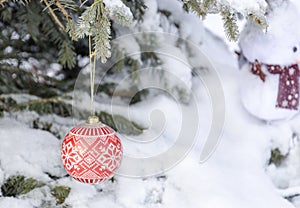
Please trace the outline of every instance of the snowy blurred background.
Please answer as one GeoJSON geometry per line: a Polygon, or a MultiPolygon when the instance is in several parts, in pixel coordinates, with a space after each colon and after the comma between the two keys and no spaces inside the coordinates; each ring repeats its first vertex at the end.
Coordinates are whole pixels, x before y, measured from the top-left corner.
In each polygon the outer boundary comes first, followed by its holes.
{"type": "MultiPolygon", "coordinates": [[[[238,42],[230,41],[224,30],[222,16],[218,14],[208,14],[203,21],[196,13],[188,13],[185,5],[188,1],[147,0],[143,1],[108,1],[104,4],[112,11],[112,21],[115,15],[124,15],[124,21],[130,21],[124,26],[111,21],[112,39],[128,34],[151,31],[170,33],[194,43],[207,56],[214,68],[208,68],[206,63],[198,59],[188,47],[179,41],[168,49],[178,54],[179,58],[196,67],[190,68],[182,65],[176,58],[172,60],[154,52],[137,53],[134,57],[127,54],[144,50],[151,45],[164,44],[159,35],[146,36],[126,42],[114,41],[112,59],[120,60],[106,71],[95,96],[96,113],[103,122],[115,128],[125,146],[124,153],[138,157],[150,157],[166,150],[176,141],[181,113],[179,106],[189,107],[191,92],[196,99],[199,123],[199,127],[196,142],[187,156],[173,168],[156,176],[137,178],[133,178],[117,175],[107,182],[95,185],[79,183],[71,178],[64,169],[60,157],[60,151],[62,140],[67,132],[76,124],[82,122],[86,119],[89,103],[88,79],[84,82],[77,83],[75,96],[73,97],[74,88],[78,74],[88,76],[89,63],[87,42],[82,39],[70,46],[70,40],[63,34],[37,0],[24,5],[14,2],[7,2],[1,7],[0,62],[0,208],[64,207],[81,208],[111,207],[116,208],[161,207],[242,208],[287,208],[300,207],[300,115],[296,115],[293,119],[277,122],[267,122],[250,115],[244,108],[240,100],[239,82],[241,78],[238,63],[238,58],[234,51],[239,51],[238,42]],[[209,76],[211,70],[217,70],[223,87],[226,103],[219,103],[225,106],[226,121],[220,141],[213,155],[205,163],[199,163],[199,157],[211,126],[212,118],[211,99],[205,85],[201,80],[201,76],[209,76]],[[136,140],[150,137],[160,135],[155,143],[146,147],[135,146],[129,138],[136,140]],[[161,85],[168,93],[155,89],[143,89],[143,84],[149,79],[161,85]],[[153,112],[163,113],[159,124],[151,124],[153,112]],[[163,73],[163,69],[180,77],[180,83],[168,78],[169,73],[163,73]],[[118,105],[114,112],[111,108],[112,95],[118,105]],[[118,86],[123,77],[129,77],[127,85],[118,86]],[[149,74],[145,76],[138,71],[149,67],[149,74]],[[133,96],[132,92],[140,91],[133,96]]],[[[225,1],[219,1],[239,11],[237,23],[241,32],[246,21],[242,16],[252,10],[257,15],[266,4],[264,0],[238,1],[225,1]]],[[[107,65],[99,64],[97,70],[101,72],[109,64],[110,58],[107,65]]],[[[293,0],[296,5],[300,9],[299,1],[293,0]]],[[[100,77],[95,79],[100,83],[100,77]]]]}

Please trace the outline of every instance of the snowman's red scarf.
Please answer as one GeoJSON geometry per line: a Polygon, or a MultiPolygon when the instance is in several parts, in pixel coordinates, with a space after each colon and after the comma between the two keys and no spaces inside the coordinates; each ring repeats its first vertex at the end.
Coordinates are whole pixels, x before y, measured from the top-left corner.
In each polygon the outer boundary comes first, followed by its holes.
{"type": "Polygon", "coordinates": [[[251,72],[256,75],[259,76],[262,81],[266,81],[265,80],[266,75],[263,72],[261,68],[262,66],[266,67],[269,73],[274,74],[279,74],[279,82],[277,100],[276,107],[294,110],[298,110],[299,100],[299,79],[298,81],[299,75],[299,68],[297,64],[294,64],[289,66],[285,66],[264,64],[260,63],[256,60],[255,62],[249,62],[251,67],[251,72]]]}

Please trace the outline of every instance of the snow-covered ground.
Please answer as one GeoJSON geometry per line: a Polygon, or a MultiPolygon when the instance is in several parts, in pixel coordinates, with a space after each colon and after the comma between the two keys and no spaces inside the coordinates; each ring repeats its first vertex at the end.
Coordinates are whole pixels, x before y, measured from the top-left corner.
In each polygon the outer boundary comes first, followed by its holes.
{"type": "MultiPolygon", "coordinates": [[[[208,34],[206,41],[202,48],[210,58],[220,75],[225,92],[226,104],[226,124],[221,141],[216,151],[210,159],[203,164],[199,164],[199,157],[204,137],[207,133],[207,128],[200,128],[198,142],[190,153],[182,162],[166,173],[165,177],[154,177],[139,179],[128,178],[119,176],[114,183],[108,182],[98,185],[81,184],[67,177],[54,181],[47,176],[46,172],[56,176],[64,175],[60,159],[60,141],[49,133],[39,130],[31,129],[12,118],[1,118],[0,123],[1,128],[0,133],[0,159],[1,163],[0,182],[12,175],[19,173],[29,177],[33,177],[51,185],[65,185],[71,187],[71,193],[65,202],[75,208],[117,207],[199,207],[206,208],[216,207],[229,208],[252,207],[261,208],[270,207],[286,208],[294,206],[283,198],[280,193],[272,182],[271,177],[276,182],[281,183],[285,180],[286,188],[292,185],[297,185],[296,168],[300,165],[294,161],[293,166],[282,170],[277,170],[273,167],[267,168],[271,148],[278,146],[284,151],[288,151],[290,138],[297,129],[297,118],[290,122],[279,124],[267,124],[248,115],[240,103],[238,83],[239,73],[234,55],[227,50],[225,43],[208,34]]],[[[42,187],[18,198],[0,197],[0,207],[6,208],[17,207],[39,207],[44,199],[49,195],[47,187],[42,187]]],[[[209,99],[199,79],[194,78],[193,90],[199,99],[199,115],[203,116],[200,120],[200,126],[206,127],[211,119],[209,99]]],[[[167,108],[177,109],[173,107],[175,101],[160,95],[150,102],[144,101],[147,108],[153,108],[157,106],[166,106],[166,108],[160,108],[167,120],[175,114],[167,108]]],[[[174,124],[167,123],[167,130],[173,128],[174,124]]],[[[23,121],[33,115],[23,115],[23,121]]],[[[137,105],[143,106],[143,102],[137,105]]]]}
{"type": "MultiPolygon", "coordinates": [[[[240,76],[235,55],[221,39],[205,31],[201,49],[206,53],[218,72],[223,86],[226,102],[226,121],[223,134],[215,152],[205,163],[199,163],[200,153],[208,133],[212,117],[211,112],[210,98],[201,80],[197,77],[193,78],[193,92],[196,97],[199,115],[199,130],[196,143],[187,157],[174,167],[158,177],[132,178],[117,176],[114,182],[109,181],[96,185],[82,184],[66,176],[60,160],[60,147],[61,141],[48,132],[30,128],[31,122],[39,116],[35,113],[29,112],[6,114],[0,121],[0,184],[10,176],[20,174],[37,179],[47,185],[15,198],[9,197],[0,197],[0,208],[22,208],[47,207],[44,202],[54,200],[50,193],[50,188],[57,185],[71,186],[71,191],[65,203],[74,208],[97,208],[101,207],[118,208],[146,207],[179,208],[183,207],[198,208],[242,208],[287,208],[300,207],[300,199],[294,198],[293,204],[283,198],[300,193],[300,145],[294,135],[300,135],[300,115],[289,121],[278,123],[266,123],[248,114],[243,107],[240,100],[239,84],[240,76]],[[273,148],[279,148],[283,154],[290,152],[285,162],[280,168],[268,164],[273,148]],[[54,181],[49,175],[63,177],[54,181]]],[[[180,122],[175,117],[181,113],[176,101],[166,96],[160,95],[131,106],[131,119],[148,126],[150,113],[156,108],[163,113],[165,121],[164,132],[157,141],[157,145],[148,145],[144,152],[140,147],[130,146],[123,137],[125,154],[134,154],[138,156],[162,152],[173,143],[172,139],[180,122]]],[[[71,118],[59,118],[55,116],[41,116],[41,120],[53,122],[58,131],[65,135],[74,122],[71,118]]],[[[146,131],[138,137],[148,137],[157,130],[154,125],[152,132],[146,131]]],[[[108,108],[107,104],[99,104],[95,105],[103,109],[108,108]]]]}

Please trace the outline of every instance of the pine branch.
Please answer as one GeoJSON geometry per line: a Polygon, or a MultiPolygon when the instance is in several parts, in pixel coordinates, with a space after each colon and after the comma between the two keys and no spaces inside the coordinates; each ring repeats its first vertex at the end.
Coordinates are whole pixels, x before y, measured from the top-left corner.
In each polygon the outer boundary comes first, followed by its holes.
{"type": "MultiPolygon", "coordinates": [[[[104,64],[111,55],[110,49],[111,28],[110,18],[122,25],[129,25],[132,21],[132,15],[129,15],[128,10],[125,5],[112,7],[110,11],[107,9],[102,0],[95,0],[91,6],[85,6],[84,11],[81,15],[78,14],[77,5],[73,0],[42,0],[42,2],[46,7],[51,18],[57,26],[51,27],[52,23],[46,20],[36,17],[36,19],[30,23],[31,27],[30,30],[32,38],[38,43],[39,32],[40,28],[39,24],[34,24],[37,20],[40,24],[43,31],[50,40],[56,44],[59,49],[59,60],[65,67],[72,68],[76,62],[74,48],[73,46],[65,34],[68,34],[72,40],[77,40],[89,36],[93,36],[93,48],[96,58],[101,60],[104,64]],[[73,19],[74,15],[79,15],[79,20],[76,25],[73,19]]],[[[83,5],[88,1],[85,1],[81,4],[83,5]]],[[[36,13],[31,13],[29,16],[36,13]]],[[[0,0],[2,2],[7,0],[0,0]]],[[[25,3],[28,0],[24,0],[25,3]]],[[[38,8],[41,5],[37,5],[38,8]]],[[[4,14],[7,16],[8,13],[4,14]]]]}
{"type": "Polygon", "coordinates": [[[75,32],[76,34],[76,38],[83,38],[88,36],[92,34],[91,33],[92,24],[95,20],[97,16],[97,7],[93,6],[95,3],[94,4],[86,9],[79,18],[78,24],[77,24],[75,32]]]}
{"type": "Polygon", "coordinates": [[[73,40],[77,40],[76,35],[75,29],[75,25],[74,23],[71,14],[66,10],[68,9],[72,10],[76,12],[78,8],[78,7],[73,1],[69,0],[56,0],[55,3],[55,4],[59,10],[64,16],[67,22],[66,25],[66,31],[72,39],[73,40]]]}
{"type": "Polygon", "coordinates": [[[115,7],[111,12],[110,10],[111,15],[112,16],[110,16],[112,20],[116,22],[116,23],[124,26],[128,26],[132,23],[133,19],[132,20],[133,16],[130,16],[126,15],[126,9],[125,11],[124,7],[115,7]]]}
{"type": "Polygon", "coordinates": [[[37,2],[32,2],[32,3],[27,5],[26,7],[26,11],[28,12],[23,13],[20,18],[21,20],[24,24],[25,26],[27,23],[27,31],[31,36],[33,40],[37,43],[41,38],[41,35],[39,27],[41,22],[43,19],[44,15],[42,15],[40,14],[41,8],[39,8],[39,4],[35,3],[37,2]]]}
{"type": "Polygon", "coordinates": [[[73,20],[68,20],[66,26],[66,32],[68,33],[72,40],[77,41],[78,39],[76,33],[75,24],[73,20]]]}
{"type": "Polygon", "coordinates": [[[62,65],[67,67],[68,68],[73,68],[75,66],[76,62],[76,54],[74,50],[74,47],[71,42],[67,39],[63,41],[61,45],[59,45],[59,51],[58,55],[59,57],[59,61],[62,65]]]}
{"type": "Polygon", "coordinates": [[[65,31],[65,27],[59,19],[52,8],[51,9],[51,5],[49,4],[47,0],[43,0],[44,4],[45,2],[46,7],[49,11],[51,15],[56,22],[59,26],[61,29],[65,31]]]}
{"type": "Polygon", "coordinates": [[[203,11],[204,9],[205,13],[210,13],[208,12],[212,11],[213,8],[216,7],[216,2],[217,4],[216,0],[203,0],[202,6],[203,4],[203,11]]]}
{"type": "Polygon", "coordinates": [[[252,13],[248,13],[247,18],[248,18],[258,25],[263,28],[267,28],[268,24],[266,17],[264,14],[255,12],[250,12],[252,13]]]}
{"type": "Polygon", "coordinates": [[[51,191],[51,195],[55,197],[56,199],[56,205],[59,205],[64,203],[66,198],[67,198],[71,190],[71,188],[70,187],[62,186],[55,186],[51,191]]]}
{"type": "Polygon", "coordinates": [[[109,18],[109,11],[105,7],[102,1],[95,1],[91,6],[87,8],[85,12],[79,17],[79,22],[76,29],[77,38],[83,38],[87,36],[92,36],[94,44],[93,45],[93,50],[98,60],[100,58],[104,64],[111,55],[110,48],[111,50],[110,41],[111,26],[109,18]]]}
{"type": "Polygon", "coordinates": [[[51,98],[41,98],[43,99],[32,100],[28,102],[17,104],[16,106],[12,106],[12,108],[19,108],[23,106],[28,106],[37,104],[50,103],[57,103],[59,102],[59,98],[62,98],[67,96],[68,95],[64,94],[60,96],[56,96],[51,98]]]}
{"type": "Polygon", "coordinates": [[[221,14],[223,22],[223,24],[227,38],[231,41],[235,41],[237,40],[239,36],[239,32],[237,24],[237,17],[236,13],[231,10],[230,7],[226,6],[222,6],[221,10],[221,14]]]}
{"type": "Polygon", "coordinates": [[[67,11],[68,9],[76,12],[78,9],[78,5],[74,2],[76,1],[70,0],[54,0],[55,4],[64,15],[67,19],[70,15],[71,14],[67,11]]]}
{"type": "Polygon", "coordinates": [[[144,0],[122,0],[123,3],[128,7],[129,7],[134,18],[135,19],[138,21],[142,21],[143,19],[143,15],[144,15],[147,8],[147,6],[145,4],[144,0]]]}
{"type": "Polygon", "coordinates": [[[67,10],[69,9],[75,11],[77,11],[78,6],[73,2],[75,1],[67,0],[56,0],[52,2],[52,0],[49,4],[48,0],[43,0],[44,4],[45,2],[46,7],[49,11],[52,16],[59,26],[65,31],[66,29],[64,25],[56,14],[55,15],[54,9],[51,8],[51,5],[55,5],[64,17],[67,22],[68,25],[69,23],[70,30],[74,30],[71,27],[72,19],[71,15],[67,10]]]}
{"type": "Polygon", "coordinates": [[[189,0],[186,4],[188,8],[188,9],[193,11],[200,17],[204,18],[207,14],[200,6],[201,3],[197,0],[189,0]]]}
{"type": "Polygon", "coordinates": [[[25,194],[36,188],[39,188],[46,185],[32,178],[25,178],[25,176],[18,175],[16,176],[12,176],[7,179],[1,186],[1,191],[4,197],[15,197],[20,195],[25,194]]]}
{"type": "MultiPolygon", "coordinates": [[[[71,15],[67,11],[65,7],[65,5],[64,5],[58,0],[56,0],[55,3],[55,4],[57,7],[67,20],[71,19],[71,15]]],[[[75,11],[75,7],[70,6],[70,8],[74,9],[75,11]]],[[[68,3],[66,7],[69,7],[68,3]]]]}
{"type": "MultiPolygon", "coordinates": [[[[204,18],[208,14],[217,13],[221,14],[223,20],[223,24],[226,35],[229,40],[234,41],[238,40],[239,32],[237,22],[237,12],[229,5],[228,1],[206,0],[182,0],[184,4],[184,8],[187,12],[192,11],[196,13],[199,17],[204,18]]],[[[260,11],[250,11],[246,9],[246,13],[244,10],[240,11],[242,14],[263,28],[266,28],[268,25],[266,18],[264,9],[262,7],[260,11]]]]}
{"type": "Polygon", "coordinates": [[[44,33],[45,33],[46,37],[54,43],[56,44],[59,50],[58,55],[58,59],[61,64],[65,67],[70,68],[70,69],[74,67],[76,63],[76,55],[74,47],[72,43],[69,39],[66,33],[58,28],[52,20],[51,18],[44,18],[42,22],[41,23],[41,28],[44,33]]]}
{"type": "Polygon", "coordinates": [[[97,4],[98,9],[98,13],[96,19],[96,26],[97,27],[93,28],[92,33],[94,36],[93,41],[94,39],[94,50],[96,54],[95,54],[97,59],[101,58],[102,63],[105,63],[107,60],[111,55],[110,49],[111,49],[110,41],[111,35],[110,37],[111,30],[110,26],[111,26],[108,16],[109,15],[108,11],[104,6],[103,4],[99,4],[98,6],[97,4]]]}
{"type": "MultiPolygon", "coordinates": [[[[61,94],[63,95],[56,96],[49,98],[42,98],[34,100],[31,100],[27,102],[20,103],[16,103],[8,105],[5,102],[4,105],[0,105],[0,110],[3,110],[9,112],[13,111],[17,111],[27,109],[31,111],[35,111],[40,114],[51,114],[55,113],[56,114],[64,117],[69,116],[71,116],[72,112],[72,106],[66,103],[61,99],[66,98],[70,96],[67,94],[61,94]]],[[[0,97],[0,101],[2,99],[4,98],[0,97]]]]}

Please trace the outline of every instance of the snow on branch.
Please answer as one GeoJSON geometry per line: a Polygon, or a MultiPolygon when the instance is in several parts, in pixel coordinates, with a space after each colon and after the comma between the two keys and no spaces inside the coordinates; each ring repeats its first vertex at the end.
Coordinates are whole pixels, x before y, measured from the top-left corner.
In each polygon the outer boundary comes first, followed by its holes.
{"type": "Polygon", "coordinates": [[[205,18],[206,15],[214,13],[220,13],[224,22],[224,29],[226,33],[229,40],[236,41],[239,35],[239,32],[237,24],[237,14],[240,14],[251,20],[256,23],[263,28],[266,28],[268,24],[265,16],[267,4],[264,0],[183,0],[184,4],[188,11],[195,12],[199,17],[205,18]]]}

